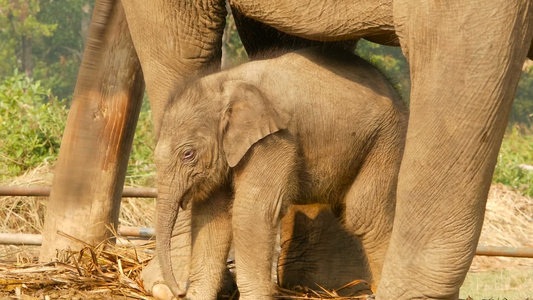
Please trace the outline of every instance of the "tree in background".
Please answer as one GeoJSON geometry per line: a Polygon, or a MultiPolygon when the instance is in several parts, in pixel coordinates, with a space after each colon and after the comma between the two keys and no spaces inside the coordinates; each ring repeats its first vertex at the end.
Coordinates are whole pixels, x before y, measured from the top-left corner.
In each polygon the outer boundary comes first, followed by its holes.
{"type": "Polygon", "coordinates": [[[223,36],[222,59],[221,64],[221,68],[224,69],[230,68],[245,62],[249,59],[243,46],[240,38],[231,12],[229,12],[226,18],[226,24],[223,36]]]}
{"type": "Polygon", "coordinates": [[[51,36],[58,25],[42,22],[37,19],[37,15],[40,11],[40,2],[36,0],[1,0],[0,3],[0,38],[3,42],[0,46],[0,57],[2,64],[0,70],[7,70],[12,73],[14,67],[26,73],[27,77],[32,77],[34,64],[33,51],[34,45],[42,42],[42,38],[51,36]]]}
{"type": "Polygon", "coordinates": [[[0,0],[0,61],[0,78],[13,76],[15,69],[36,80],[40,80],[43,85],[52,89],[52,93],[60,98],[71,99],[81,59],[85,39],[90,22],[91,8],[95,0],[64,0],[60,1],[48,0],[0,0]]]}

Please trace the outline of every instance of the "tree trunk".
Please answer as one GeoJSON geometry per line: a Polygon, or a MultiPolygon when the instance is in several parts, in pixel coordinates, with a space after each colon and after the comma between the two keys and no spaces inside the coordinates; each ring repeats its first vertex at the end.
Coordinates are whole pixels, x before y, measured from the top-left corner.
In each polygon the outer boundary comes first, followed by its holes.
{"type": "Polygon", "coordinates": [[[140,65],[132,43],[122,7],[119,1],[100,0],[96,4],[90,30],[71,108],[59,155],[45,221],[40,259],[43,263],[54,258],[57,249],[71,248],[76,251],[85,245],[57,234],[58,229],[83,242],[95,245],[112,235],[105,227],[110,224],[117,227],[121,196],[127,164],[142,100],[144,85],[140,65]]]}
{"type": "Polygon", "coordinates": [[[21,56],[22,66],[23,70],[26,75],[27,76],[31,78],[33,74],[32,52],[32,50],[31,39],[23,35],[21,38],[22,40],[22,58],[21,56]]]}

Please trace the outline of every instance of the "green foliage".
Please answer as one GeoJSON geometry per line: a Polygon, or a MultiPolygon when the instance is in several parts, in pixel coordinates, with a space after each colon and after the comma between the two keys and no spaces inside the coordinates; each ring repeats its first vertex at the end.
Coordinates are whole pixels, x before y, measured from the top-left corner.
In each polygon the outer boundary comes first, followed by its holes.
{"type": "Polygon", "coordinates": [[[67,115],[65,103],[52,96],[50,89],[43,87],[39,81],[35,81],[22,74],[16,72],[13,76],[5,79],[0,86],[0,179],[17,175],[26,170],[47,161],[52,161],[56,160],[67,115]]]}
{"type": "Polygon", "coordinates": [[[531,126],[533,125],[533,67],[530,67],[522,72],[517,91],[511,112],[510,119],[512,123],[522,123],[531,126]]]}
{"type": "MultiPolygon", "coordinates": [[[[0,36],[2,40],[8,42],[0,44],[1,53],[0,60],[2,63],[11,62],[15,62],[14,59],[21,56],[22,48],[22,39],[33,39],[37,40],[47,36],[51,36],[57,27],[57,24],[52,24],[42,23],[37,20],[36,16],[41,10],[39,1],[33,0],[0,0],[0,8],[3,13],[0,16],[0,36]],[[9,54],[11,57],[4,56],[9,54]]],[[[12,69],[12,65],[9,65],[8,71],[12,69]]]]}
{"type": "MultiPolygon", "coordinates": [[[[0,85],[0,180],[4,180],[21,174],[26,170],[37,166],[45,162],[52,163],[56,161],[68,113],[65,101],[60,101],[52,95],[50,89],[42,85],[40,81],[35,81],[16,71],[12,77],[7,77],[0,85]]],[[[138,122],[127,172],[127,180],[129,185],[155,186],[155,166],[153,162],[153,153],[155,146],[155,136],[148,102],[145,98],[138,122]]]]}
{"type": "Polygon", "coordinates": [[[226,19],[226,25],[223,38],[223,51],[224,53],[222,61],[222,68],[228,68],[233,67],[247,61],[248,57],[246,52],[243,46],[236,27],[233,16],[229,14],[226,19]]]}
{"type": "MultiPolygon", "coordinates": [[[[44,37],[51,36],[56,29],[58,25],[45,23],[38,21],[36,16],[41,11],[40,1],[36,0],[0,0],[0,29],[0,39],[3,43],[0,43],[0,72],[12,72],[14,67],[22,70],[22,64],[32,62],[26,62],[23,56],[23,48],[31,49],[31,41],[39,41],[44,37]]],[[[0,78],[9,74],[7,73],[0,73],[0,78]]]]}
{"type": "Polygon", "coordinates": [[[533,197],[533,171],[529,171],[519,167],[520,164],[533,165],[533,128],[528,129],[515,125],[507,133],[504,138],[499,154],[498,160],[493,177],[493,181],[501,183],[515,188],[523,194],[533,197]]]}
{"type": "Polygon", "coordinates": [[[151,187],[155,187],[155,174],[156,174],[153,154],[155,147],[155,135],[152,122],[152,118],[148,100],[145,95],[137,126],[134,140],[128,166],[126,177],[126,183],[131,186],[135,185],[151,187]]]}
{"type": "Polygon", "coordinates": [[[51,87],[53,94],[62,99],[71,99],[73,93],[84,48],[85,39],[87,34],[94,0],[41,0],[42,10],[37,17],[44,22],[56,24],[58,29],[52,35],[43,39],[42,43],[37,44],[34,48],[35,61],[34,74],[34,78],[42,81],[44,85],[51,87]]]}
{"type": "Polygon", "coordinates": [[[407,103],[409,102],[410,88],[410,79],[409,66],[407,61],[399,47],[382,46],[362,39],[357,43],[356,54],[370,62],[380,70],[392,83],[401,96],[407,103]]]}

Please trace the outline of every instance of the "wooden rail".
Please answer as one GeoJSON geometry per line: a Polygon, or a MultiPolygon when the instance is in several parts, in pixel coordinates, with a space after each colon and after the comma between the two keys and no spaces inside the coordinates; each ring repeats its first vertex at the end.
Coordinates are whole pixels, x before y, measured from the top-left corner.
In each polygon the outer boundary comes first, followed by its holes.
{"type": "MultiPolygon", "coordinates": [[[[42,244],[42,236],[41,234],[5,233],[0,233],[0,245],[33,245],[38,246],[42,244]]],[[[118,233],[119,237],[130,237],[148,239],[155,237],[155,232],[154,228],[119,226],[118,233]]]]}
{"type": "MultiPolygon", "coordinates": [[[[476,250],[476,255],[481,256],[498,256],[505,257],[528,258],[533,258],[533,248],[516,248],[497,246],[479,246],[476,250]]],[[[42,239],[42,235],[38,234],[12,234],[0,233],[0,244],[9,245],[41,245],[42,239]]],[[[148,239],[155,237],[155,232],[154,228],[121,226],[118,231],[119,237],[132,237],[148,239]]]]}
{"type": "MultiPolygon", "coordinates": [[[[483,256],[497,256],[510,257],[533,258],[533,248],[516,248],[496,246],[479,246],[476,250],[476,255],[483,256]]],[[[7,186],[0,186],[0,196],[35,196],[46,197],[50,195],[51,187],[29,187],[7,186]]],[[[42,235],[38,234],[14,234],[0,233],[0,244],[21,245],[41,245],[42,241],[42,235]]],[[[155,235],[155,231],[153,228],[139,227],[134,227],[120,226],[118,232],[119,236],[126,236],[144,238],[153,238],[155,235]]],[[[157,189],[153,188],[134,188],[124,187],[122,197],[153,198],[157,198],[157,189]]]]}
{"type": "MultiPolygon", "coordinates": [[[[30,187],[8,186],[0,186],[0,196],[33,196],[46,197],[50,196],[51,187],[30,187]]],[[[122,197],[148,198],[157,198],[157,189],[153,188],[136,188],[124,187],[122,197]]]]}

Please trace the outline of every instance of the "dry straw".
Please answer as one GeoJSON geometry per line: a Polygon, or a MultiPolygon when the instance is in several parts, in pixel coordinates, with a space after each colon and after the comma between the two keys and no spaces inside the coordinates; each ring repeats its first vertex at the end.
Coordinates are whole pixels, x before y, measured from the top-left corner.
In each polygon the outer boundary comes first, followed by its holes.
{"type": "Polygon", "coordinates": [[[144,248],[129,248],[116,246],[111,243],[103,243],[95,247],[88,245],[78,252],[66,251],[59,253],[57,262],[45,264],[28,263],[23,261],[18,264],[0,264],[0,294],[16,294],[42,298],[52,295],[56,298],[72,297],[77,296],[82,299],[108,299],[114,296],[122,296],[134,299],[149,299],[140,280],[140,273],[142,269],[152,258],[152,254],[144,251],[148,247],[153,247],[153,243],[148,245],[144,248]]]}

